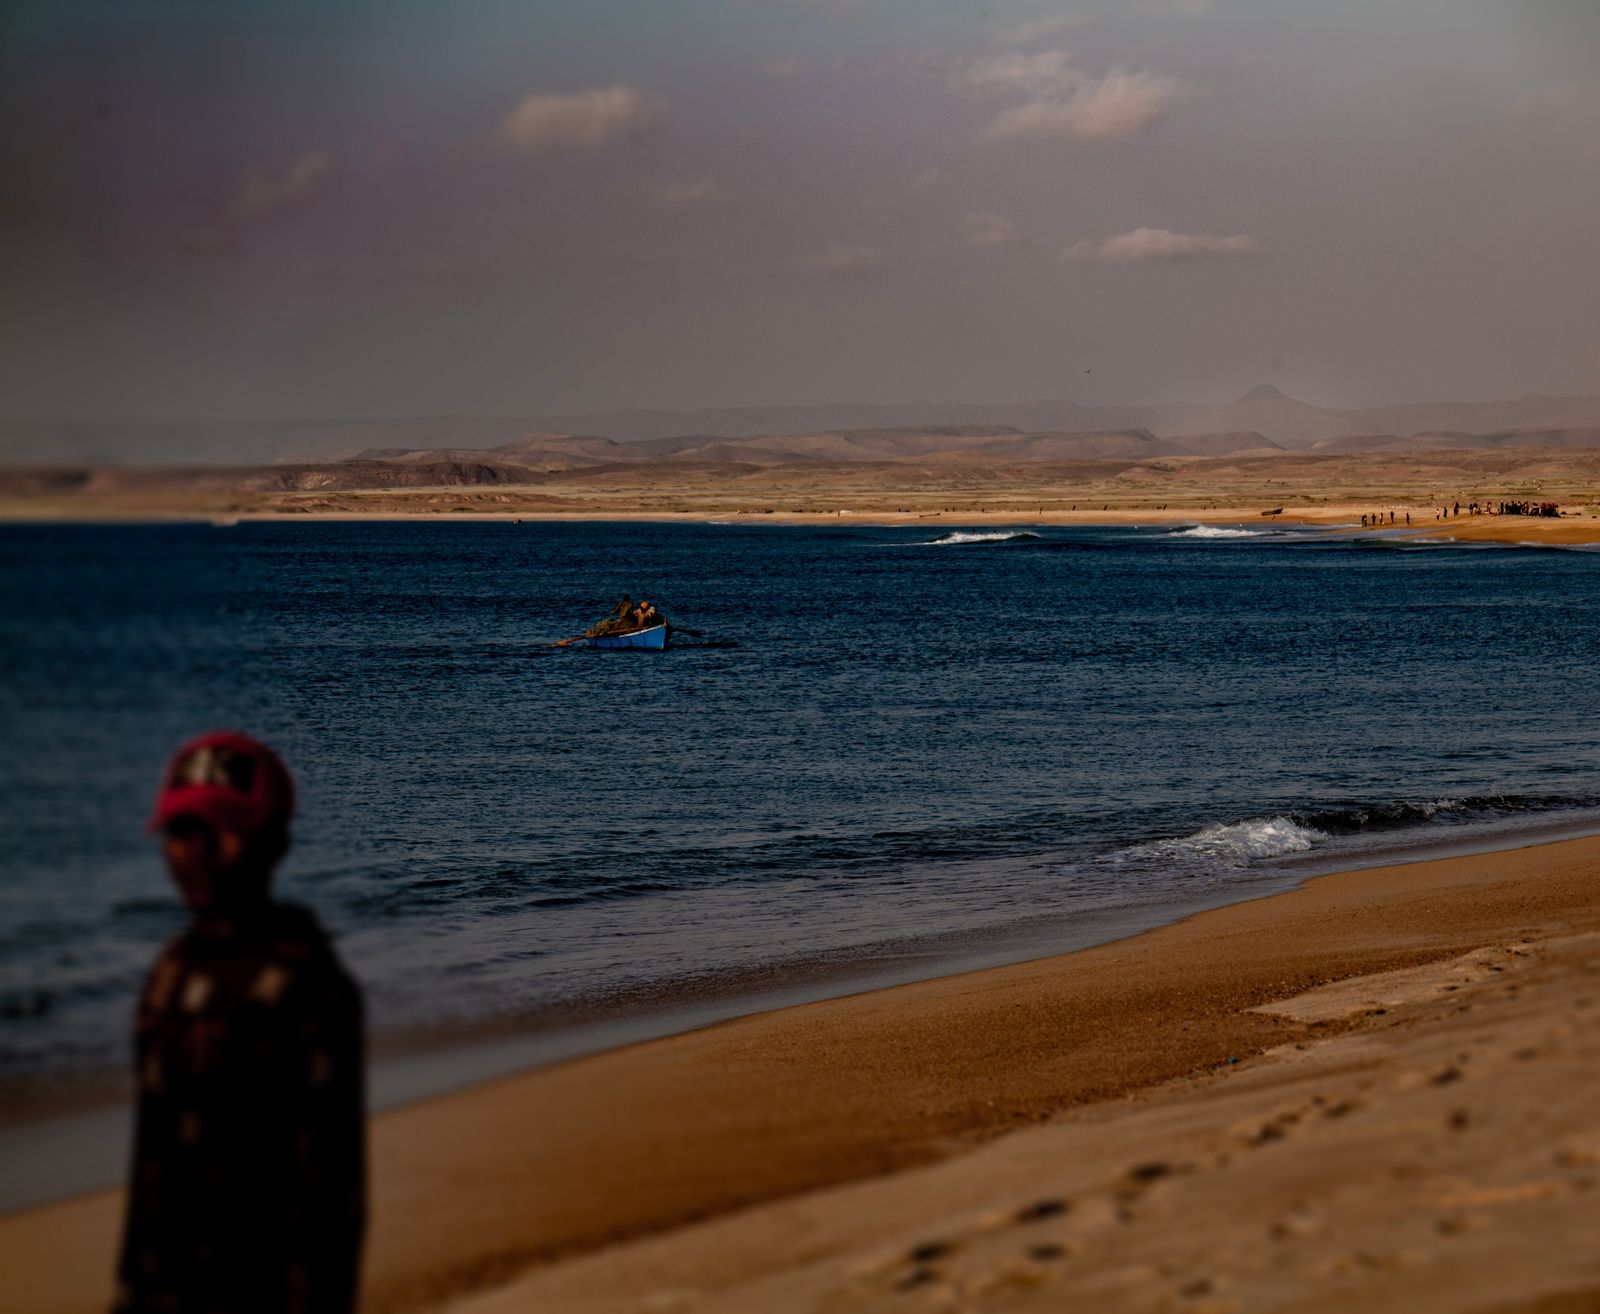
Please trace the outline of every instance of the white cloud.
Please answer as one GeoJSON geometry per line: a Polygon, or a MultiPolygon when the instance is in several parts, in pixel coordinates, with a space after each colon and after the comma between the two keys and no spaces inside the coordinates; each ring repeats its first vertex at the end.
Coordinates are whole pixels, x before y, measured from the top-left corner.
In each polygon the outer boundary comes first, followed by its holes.
{"type": "Polygon", "coordinates": [[[1237,258],[1255,254],[1259,248],[1255,238],[1247,235],[1220,236],[1175,233],[1168,230],[1142,227],[1097,242],[1078,242],[1064,253],[1065,258],[1118,264],[1148,261],[1166,261],[1213,258],[1237,258]]]}
{"type": "Polygon", "coordinates": [[[621,84],[571,94],[539,92],[528,94],[502,122],[499,133],[502,143],[519,152],[536,153],[553,149],[597,146],[613,139],[639,131],[660,117],[665,105],[621,84]]]}
{"type": "Polygon", "coordinates": [[[1094,20],[1092,16],[1080,13],[1064,13],[1033,20],[996,32],[989,43],[996,48],[1009,48],[1030,45],[1037,41],[1092,24],[1094,20]]]}
{"type": "Polygon", "coordinates": [[[949,72],[952,86],[971,93],[1003,95],[1021,99],[995,116],[983,133],[985,140],[1060,139],[1094,142],[1137,136],[1150,128],[1184,89],[1176,80],[1154,73],[1117,68],[1097,79],[1072,65],[1065,51],[1049,50],[1029,53],[1017,52],[965,61],[949,72]]]}
{"type": "Polygon", "coordinates": [[[652,194],[656,205],[664,209],[692,209],[720,204],[730,199],[727,190],[714,179],[706,178],[685,180],[660,186],[652,194]]]}
{"type": "Polygon", "coordinates": [[[988,212],[974,212],[964,216],[962,223],[967,234],[966,241],[972,248],[991,249],[1014,245],[1021,241],[1016,223],[997,214],[988,212]]]}
{"type": "Polygon", "coordinates": [[[817,251],[806,254],[796,259],[795,267],[804,271],[825,274],[846,275],[863,274],[878,269],[882,263],[881,252],[870,246],[840,242],[833,242],[817,251]]]}
{"type": "Polygon", "coordinates": [[[1035,139],[1070,139],[1088,143],[1138,136],[1153,126],[1180,92],[1179,83],[1160,75],[1116,69],[1099,79],[1085,79],[1069,94],[1062,96],[1039,96],[999,114],[987,127],[983,136],[992,141],[1035,139]]]}
{"type": "Polygon", "coordinates": [[[250,222],[276,211],[308,202],[323,191],[335,171],[335,161],[327,151],[316,150],[304,153],[286,162],[252,166],[227,204],[227,216],[238,222],[250,222]]]}

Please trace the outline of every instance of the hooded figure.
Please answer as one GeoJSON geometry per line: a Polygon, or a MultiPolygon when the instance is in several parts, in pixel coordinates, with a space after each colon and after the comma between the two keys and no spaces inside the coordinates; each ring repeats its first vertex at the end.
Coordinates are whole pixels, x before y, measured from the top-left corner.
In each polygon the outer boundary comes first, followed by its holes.
{"type": "Polygon", "coordinates": [[[146,981],[136,1022],[138,1099],[134,1155],[115,1309],[119,1314],[349,1311],[354,1308],[365,1216],[363,1029],[361,995],[310,911],[271,899],[271,874],[287,849],[294,794],[291,776],[272,750],[240,734],[212,734],[184,746],[167,767],[150,827],[162,835],[166,863],[192,914],[191,924],[162,951],[146,981]]]}

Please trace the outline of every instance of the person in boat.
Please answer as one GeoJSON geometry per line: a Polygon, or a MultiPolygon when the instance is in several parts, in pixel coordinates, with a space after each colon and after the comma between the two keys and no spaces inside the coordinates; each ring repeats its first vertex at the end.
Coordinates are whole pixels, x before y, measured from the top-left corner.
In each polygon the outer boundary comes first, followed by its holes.
{"type": "Polygon", "coordinates": [[[144,986],[137,1018],[135,1143],[113,1311],[117,1314],[154,1314],[158,1311],[226,1311],[230,1314],[347,1314],[354,1309],[365,1220],[364,1075],[362,998],[311,911],[271,898],[271,875],[288,849],[294,781],[276,753],[242,734],[203,735],[178,751],[163,777],[149,829],[160,834],[166,863],[192,921],[159,955],[144,986]]]}

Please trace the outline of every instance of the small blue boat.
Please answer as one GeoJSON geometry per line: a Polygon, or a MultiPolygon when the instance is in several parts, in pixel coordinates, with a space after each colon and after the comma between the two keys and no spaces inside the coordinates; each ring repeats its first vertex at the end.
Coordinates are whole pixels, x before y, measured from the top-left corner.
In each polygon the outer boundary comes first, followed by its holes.
{"type": "Polygon", "coordinates": [[[581,645],[599,649],[620,649],[663,650],[667,647],[669,626],[663,623],[649,628],[626,633],[582,638],[574,641],[581,645]]]}

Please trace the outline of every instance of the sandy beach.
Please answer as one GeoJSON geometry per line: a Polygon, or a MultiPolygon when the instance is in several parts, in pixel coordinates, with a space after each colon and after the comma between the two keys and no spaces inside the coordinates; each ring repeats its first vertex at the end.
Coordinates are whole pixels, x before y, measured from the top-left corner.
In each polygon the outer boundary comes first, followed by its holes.
{"type": "MultiPolygon", "coordinates": [[[[1300,527],[1350,533],[1361,532],[1362,503],[1287,509],[1268,517],[1251,505],[1211,505],[1193,508],[1125,507],[1078,510],[1043,507],[1033,510],[985,505],[929,512],[896,511],[871,503],[830,511],[798,509],[749,510],[652,510],[618,502],[578,509],[526,504],[507,509],[487,509],[483,498],[464,503],[452,496],[450,521],[728,523],[780,525],[841,524],[926,527],[943,532],[954,529],[1044,526],[1139,526],[1300,527]]],[[[438,508],[421,505],[408,508],[393,499],[374,500],[370,509],[344,504],[308,512],[282,509],[259,509],[226,514],[160,504],[133,507],[33,506],[0,505],[0,520],[122,521],[145,522],[209,519],[225,527],[241,522],[372,521],[443,520],[438,508]]],[[[1484,516],[1438,519],[1416,506],[1410,526],[1400,512],[1396,525],[1382,524],[1384,532],[1420,539],[1562,547],[1600,544],[1600,513],[1573,513],[1568,517],[1484,516]]]]}
{"type": "MultiPolygon", "coordinates": [[[[474,1310],[1029,1309],[1072,1297],[1096,1308],[1215,1310],[1262,1308],[1592,1309],[1600,1288],[1591,1248],[1600,1130],[1591,1108],[1600,1052],[1587,1020],[1600,1005],[1600,837],[1321,877],[1296,891],[1208,912],[1131,939],[1063,956],[787,1009],[510,1078],[378,1117],[372,1129],[374,1204],[364,1307],[377,1311],[455,1305],[474,1310]]],[[[121,1196],[107,1192],[0,1219],[0,1258],[14,1311],[104,1308],[121,1196]]]]}
{"type": "Polygon", "coordinates": [[[1232,456],[994,462],[975,452],[947,453],[941,459],[758,465],[728,459],[684,462],[665,460],[548,471],[505,471],[493,483],[431,483],[416,467],[397,462],[385,477],[409,476],[418,482],[399,486],[360,466],[248,467],[174,470],[105,467],[89,471],[0,470],[0,521],[206,519],[225,526],[243,520],[340,519],[717,522],[815,525],[825,523],[970,527],[1020,525],[1299,525],[1360,531],[1363,516],[1377,517],[1386,531],[1467,540],[1571,546],[1600,541],[1600,450],[1519,448],[1503,451],[1240,453],[1232,456]],[[1560,517],[1469,514],[1472,502],[1496,505],[1508,499],[1559,505],[1560,517]]]}

